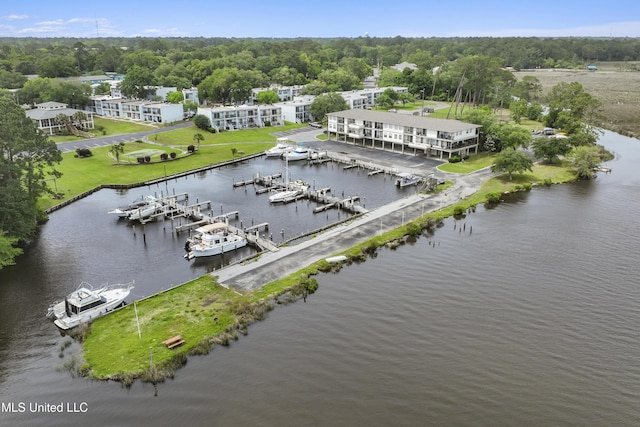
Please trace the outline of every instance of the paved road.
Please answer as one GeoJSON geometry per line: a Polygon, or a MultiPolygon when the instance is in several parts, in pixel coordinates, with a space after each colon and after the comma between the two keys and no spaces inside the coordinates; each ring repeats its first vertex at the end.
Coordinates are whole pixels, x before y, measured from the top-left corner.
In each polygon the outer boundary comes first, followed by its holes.
{"type": "Polygon", "coordinates": [[[155,128],[150,126],[148,130],[133,133],[118,135],[98,137],[86,139],[78,141],[65,142],[56,144],[62,152],[69,152],[74,151],[78,148],[92,148],[111,145],[123,142],[130,142],[138,140],[142,140],[146,136],[175,129],[193,126],[193,122],[182,122],[175,125],[155,128]]]}

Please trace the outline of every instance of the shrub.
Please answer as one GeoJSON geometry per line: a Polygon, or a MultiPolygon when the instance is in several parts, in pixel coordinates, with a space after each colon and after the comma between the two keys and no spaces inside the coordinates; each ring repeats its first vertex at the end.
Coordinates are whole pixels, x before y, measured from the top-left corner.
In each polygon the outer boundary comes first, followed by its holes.
{"type": "Polygon", "coordinates": [[[195,151],[195,147],[194,145],[190,145],[187,147],[187,151],[191,153],[194,153],[195,151]]]}
{"type": "Polygon", "coordinates": [[[167,153],[163,153],[160,155],[160,159],[163,161],[167,160],[169,157],[167,153]]]}
{"type": "Polygon", "coordinates": [[[148,163],[149,163],[151,159],[150,156],[145,156],[144,159],[145,162],[148,163]]]}
{"type": "Polygon", "coordinates": [[[76,157],[83,158],[92,156],[92,152],[87,148],[77,148],[76,151],[76,157]]]}
{"type": "Polygon", "coordinates": [[[497,203],[500,201],[501,195],[501,194],[497,192],[493,192],[488,194],[486,199],[488,203],[497,203]]]}
{"type": "Polygon", "coordinates": [[[145,158],[143,157],[137,157],[136,159],[138,163],[142,163],[141,164],[145,162],[145,158]]]}
{"type": "Polygon", "coordinates": [[[203,130],[207,130],[210,128],[211,124],[209,118],[204,115],[197,114],[199,115],[194,116],[193,122],[196,127],[203,130]]]}
{"type": "Polygon", "coordinates": [[[456,163],[461,161],[462,159],[461,157],[457,156],[453,156],[448,159],[449,163],[456,163]]]}
{"type": "Polygon", "coordinates": [[[176,154],[175,152],[171,152],[170,155],[171,158],[174,159],[176,158],[176,154]]]}
{"type": "Polygon", "coordinates": [[[465,209],[463,206],[457,205],[459,206],[454,206],[454,207],[453,211],[454,215],[459,216],[464,214],[465,213],[465,209]]]}

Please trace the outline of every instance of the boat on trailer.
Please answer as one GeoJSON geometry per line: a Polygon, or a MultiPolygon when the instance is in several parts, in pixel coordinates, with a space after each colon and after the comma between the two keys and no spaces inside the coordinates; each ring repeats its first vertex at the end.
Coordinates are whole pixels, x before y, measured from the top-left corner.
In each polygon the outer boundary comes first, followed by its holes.
{"type": "Polygon", "coordinates": [[[62,330],[68,330],[102,316],[115,309],[125,305],[125,299],[129,296],[130,292],[134,287],[134,281],[124,284],[105,285],[95,290],[93,286],[86,282],[82,282],[77,289],[66,296],[63,301],[54,302],[48,309],[47,316],[52,319],[55,325],[62,330]]]}

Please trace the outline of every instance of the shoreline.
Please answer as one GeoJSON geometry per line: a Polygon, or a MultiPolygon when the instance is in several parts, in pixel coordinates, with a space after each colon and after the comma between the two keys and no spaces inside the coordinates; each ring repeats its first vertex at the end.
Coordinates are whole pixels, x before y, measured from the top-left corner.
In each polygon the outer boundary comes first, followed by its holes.
{"type": "MultiPolygon", "coordinates": [[[[120,341],[117,347],[126,347],[146,362],[130,368],[117,369],[119,354],[107,354],[99,342],[127,339],[120,336],[105,338],[109,331],[131,326],[131,317],[125,321],[116,312],[96,320],[86,341],[82,344],[83,356],[89,354],[92,361],[82,367],[81,374],[97,379],[121,381],[125,385],[130,385],[135,379],[155,383],[173,377],[175,369],[186,363],[189,355],[208,353],[216,344],[228,345],[230,340],[238,339],[238,332],[246,334],[248,325],[264,318],[266,313],[282,302],[278,298],[291,302],[314,292],[304,286],[318,271],[337,271],[344,265],[364,260],[380,246],[401,244],[410,236],[417,236],[425,229],[435,227],[436,221],[454,214],[458,206],[465,211],[480,203],[487,202],[480,195],[473,197],[489,179],[496,176],[489,167],[463,175],[437,171],[440,176],[455,177],[453,185],[437,193],[427,194],[416,193],[335,225],[312,238],[291,246],[282,246],[277,252],[264,252],[253,258],[226,267],[140,301],[137,311],[144,312],[147,304],[153,306],[155,297],[168,298],[169,294],[178,298],[188,296],[203,280],[214,285],[204,299],[217,299],[232,294],[236,295],[227,299],[240,298],[243,302],[230,304],[221,311],[197,308],[208,328],[189,332],[187,324],[176,321],[168,325],[149,325],[146,339],[138,342],[136,332],[128,331],[129,335],[136,335],[130,347],[120,341]],[[169,350],[158,344],[168,337],[181,334],[188,342],[175,350],[169,350]],[[148,366],[149,346],[156,348],[155,365],[148,366]],[[346,255],[346,260],[332,264],[325,259],[337,255],[346,255]],[[104,356],[104,365],[95,363],[99,355],[104,356]],[[91,372],[94,367],[101,373],[91,372]],[[441,212],[434,217],[432,212],[441,212]],[[215,324],[211,324],[211,319],[216,319],[215,324]]],[[[177,303],[154,314],[149,315],[152,320],[159,315],[172,319],[189,310],[189,301],[183,305],[177,303]]],[[[365,153],[375,155],[380,153],[354,147],[365,153]]],[[[196,305],[202,300],[192,299],[196,305]]]]}

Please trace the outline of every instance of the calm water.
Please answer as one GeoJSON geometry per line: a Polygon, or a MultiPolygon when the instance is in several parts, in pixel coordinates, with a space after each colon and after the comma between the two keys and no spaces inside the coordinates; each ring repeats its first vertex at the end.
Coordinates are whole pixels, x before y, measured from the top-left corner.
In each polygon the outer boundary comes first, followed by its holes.
{"type": "MultiPolygon", "coordinates": [[[[193,357],[174,379],[160,385],[156,397],[153,385],[135,383],[129,391],[116,384],[73,378],[62,368],[78,346],[60,350],[65,341],[42,315],[50,301],[74,288],[81,279],[98,282],[136,279],[138,296],[202,274],[218,266],[193,264],[181,259],[184,235],[176,238],[169,224],[156,223],[145,227],[146,246],[140,231],[105,215],[106,210],[156,189],[141,189],[121,195],[104,191],[55,213],[20,266],[0,272],[0,404],[0,425],[270,425],[550,425],[633,426],[640,420],[640,267],[637,260],[640,201],[640,141],[606,133],[601,142],[617,154],[612,174],[600,174],[596,181],[541,188],[511,198],[490,211],[482,208],[460,221],[448,220],[434,235],[394,250],[381,249],[376,257],[333,274],[319,275],[320,290],[305,302],[279,307],[228,348],[217,348],[207,356],[193,357]],[[62,403],[87,413],[30,413],[30,403],[62,403]],[[26,405],[25,413],[8,413],[10,403],[26,405]]],[[[273,207],[249,189],[231,189],[230,181],[250,177],[256,169],[265,174],[279,171],[261,169],[266,163],[261,159],[237,168],[229,168],[169,184],[169,191],[189,191],[201,200],[214,200],[214,209],[238,210],[244,223],[269,221],[276,241],[282,228],[293,234],[337,218],[311,214],[307,203],[273,207]]],[[[361,191],[369,208],[399,196],[389,180],[366,179],[327,167],[315,169],[317,186],[332,186],[348,195],[361,191]]]]}

